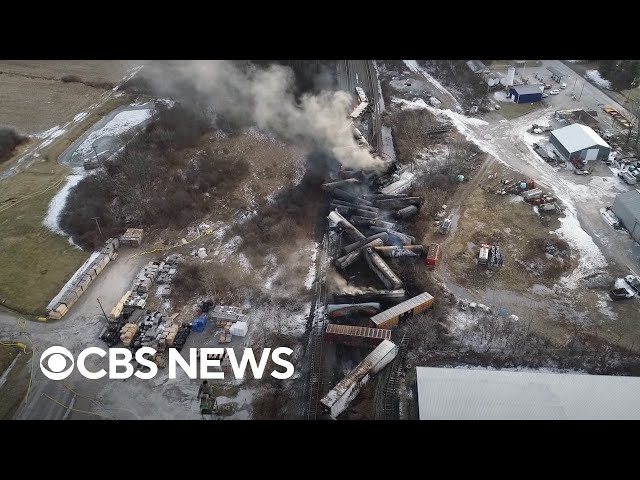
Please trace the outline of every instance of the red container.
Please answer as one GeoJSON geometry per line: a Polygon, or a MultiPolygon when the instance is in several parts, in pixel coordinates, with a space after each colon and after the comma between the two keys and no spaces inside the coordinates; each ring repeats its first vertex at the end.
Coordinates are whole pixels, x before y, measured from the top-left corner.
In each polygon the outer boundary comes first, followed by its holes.
{"type": "Polygon", "coordinates": [[[437,263],[439,256],[439,252],[440,248],[439,244],[434,243],[429,246],[427,254],[425,261],[425,264],[431,266],[435,266],[437,263]]]}

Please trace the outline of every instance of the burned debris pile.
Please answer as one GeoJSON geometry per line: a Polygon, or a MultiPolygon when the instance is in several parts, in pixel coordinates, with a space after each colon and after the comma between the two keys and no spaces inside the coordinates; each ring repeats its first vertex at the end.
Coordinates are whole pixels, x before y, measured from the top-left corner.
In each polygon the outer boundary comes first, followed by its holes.
{"type": "Polygon", "coordinates": [[[415,175],[405,170],[394,175],[378,176],[343,169],[338,173],[343,179],[325,183],[322,187],[330,197],[329,228],[340,235],[340,255],[333,260],[339,272],[346,275],[346,270],[358,261],[363,262],[373,274],[383,291],[373,287],[361,289],[359,293],[339,292],[335,295],[334,302],[372,302],[395,303],[404,300],[403,282],[383,258],[398,257],[418,258],[424,255],[425,247],[416,244],[416,238],[402,231],[398,222],[417,214],[424,200],[420,197],[409,196],[405,193],[410,187],[415,175]]]}
{"type": "Polygon", "coordinates": [[[322,187],[329,197],[330,212],[327,218],[334,246],[330,251],[334,252],[333,262],[341,289],[333,294],[333,303],[326,306],[325,313],[330,322],[324,334],[326,341],[354,346],[376,346],[369,355],[320,400],[323,407],[334,419],[344,412],[371,375],[380,371],[396,357],[399,347],[391,340],[392,329],[398,326],[401,320],[421,313],[433,305],[433,297],[426,292],[406,300],[406,292],[400,276],[390,266],[384,258],[401,258],[415,261],[427,256],[425,246],[416,243],[416,238],[408,233],[401,222],[415,216],[424,202],[421,197],[407,195],[415,176],[407,170],[381,176],[343,169],[337,174],[342,178],[325,183],[322,187]],[[355,279],[360,286],[349,285],[349,281],[355,279]],[[359,323],[363,318],[367,325],[359,323]]]}

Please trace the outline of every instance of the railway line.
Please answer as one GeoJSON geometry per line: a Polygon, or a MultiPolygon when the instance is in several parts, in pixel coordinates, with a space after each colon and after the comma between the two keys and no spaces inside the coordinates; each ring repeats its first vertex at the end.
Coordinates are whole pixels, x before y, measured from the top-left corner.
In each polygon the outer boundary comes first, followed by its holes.
{"type": "MultiPolygon", "coordinates": [[[[324,312],[327,302],[326,275],[328,263],[339,251],[341,242],[339,237],[334,237],[325,231],[317,257],[316,270],[315,295],[310,314],[311,328],[308,346],[309,358],[309,373],[306,389],[306,401],[304,417],[309,420],[317,420],[321,414],[319,401],[323,394],[323,354],[324,334],[327,323],[324,312]]],[[[375,67],[372,60],[341,60],[336,63],[337,88],[347,91],[352,97],[356,92],[356,87],[362,88],[373,104],[370,110],[372,130],[372,145],[379,155],[382,151],[382,143],[380,109],[380,95],[375,67]]]]}
{"type": "Polygon", "coordinates": [[[376,420],[399,420],[399,408],[398,385],[400,378],[400,372],[404,362],[407,352],[408,339],[405,333],[399,344],[398,354],[390,366],[383,375],[379,375],[375,397],[375,406],[376,410],[375,415],[376,420]]]}

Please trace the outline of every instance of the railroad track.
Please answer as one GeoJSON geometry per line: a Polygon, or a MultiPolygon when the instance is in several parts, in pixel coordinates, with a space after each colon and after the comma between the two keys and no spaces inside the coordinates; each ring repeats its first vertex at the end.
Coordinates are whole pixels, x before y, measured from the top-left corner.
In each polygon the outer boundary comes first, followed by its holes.
{"type": "Polygon", "coordinates": [[[375,418],[379,420],[395,420],[399,419],[399,409],[398,386],[400,376],[400,372],[406,356],[408,341],[406,334],[404,334],[399,344],[398,354],[392,363],[385,376],[380,377],[376,391],[376,409],[375,418]]]}
{"type": "Polygon", "coordinates": [[[324,332],[326,325],[324,309],[319,307],[326,307],[326,274],[332,241],[330,235],[325,231],[322,242],[317,265],[315,288],[316,294],[314,305],[314,315],[309,343],[310,360],[307,403],[306,406],[306,418],[309,420],[316,420],[320,409],[319,402],[322,389],[322,364],[323,352],[324,332]]]}
{"type": "Polygon", "coordinates": [[[378,87],[377,74],[372,60],[366,60],[366,65],[367,77],[369,85],[369,90],[371,93],[372,100],[374,104],[372,113],[373,127],[373,132],[375,140],[374,145],[377,153],[381,155],[382,149],[382,142],[381,123],[379,105],[379,97],[380,93],[378,87]]]}

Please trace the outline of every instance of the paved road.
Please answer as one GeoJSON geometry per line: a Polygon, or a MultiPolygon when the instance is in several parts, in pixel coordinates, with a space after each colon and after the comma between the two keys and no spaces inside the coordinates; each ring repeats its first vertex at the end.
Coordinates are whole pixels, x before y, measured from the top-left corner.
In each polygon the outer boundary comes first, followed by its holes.
{"type": "MultiPolygon", "coordinates": [[[[577,176],[566,170],[549,165],[533,152],[530,145],[538,139],[525,131],[534,123],[547,124],[554,111],[572,108],[583,108],[601,111],[602,105],[611,105],[623,111],[622,107],[586,81],[580,102],[571,99],[571,78],[565,79],[569,88],[547,99],[545,108],[509,121],[496,112],[481,117],[489,123],[487,125],[470,122],[459,124],[465,135],[494,157],[489,159],[483,168],[488,168],[492,162],[503,162],[528,177],[534,178],[543,188],[551,191],[569,206],[567,216],[578,220],[581,228],[589,235],[605,257],[612,271],[622,273],[627,265],[638,272],[640,268],[640,246],[632,240],[628,234],[614,231],[601,217],[600,208],[611,205],[617,193],[632,189],[621,181],[601,162],[592,162],[595,173],[591,176],[577,176]]],[[[498,301],[504,306],[522,307],[530,299],[510,292],[498,292],[498,301]]],[[[572,312],[572,305],[569,297],[563,296],[553,303],[546,301],[544,307],[550,310],[572,312]]],[[[444,273],[447,280],[447,285],[454,293],[468,298],[471,292],[451,282],[451,276],[444,273]]],[[[590,273],[591,256],[587,253],[582,256],[581,272],[590,273]]],[[[444,108],[454,110],[456,105],[445,96],[441,99],[444,108]]],[[[542,65],[553,65],[566,71],[567,67],[556,61],[544,61],[542,65]]],[[[532,80],[535,71],[543,72],[543,67],[528,70],[532,80]]],[[[608,116],[603,112],[598,118],[608,120],[608,116]]],[[[492,292],[486,291],[479,294],[489,297],[492,292]]],[[[577,79],[576,83],[582,90],[581,80],[577,79]]],[[[484,301],[472,294],[471,299],[484,301]]]]}

